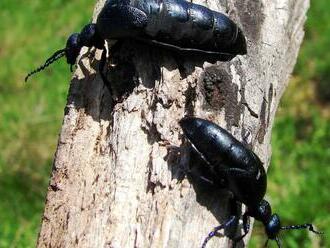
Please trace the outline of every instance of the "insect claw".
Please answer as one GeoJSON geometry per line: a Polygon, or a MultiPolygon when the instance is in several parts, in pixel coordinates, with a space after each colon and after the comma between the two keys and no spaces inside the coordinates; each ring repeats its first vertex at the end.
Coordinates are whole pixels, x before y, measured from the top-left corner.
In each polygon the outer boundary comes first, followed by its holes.
{"type": "Polygon", "coordinates": [[[265,243],[264,246],[265,247],[267,247],[268,246],[269,238],[268,238],[265,243]]]}

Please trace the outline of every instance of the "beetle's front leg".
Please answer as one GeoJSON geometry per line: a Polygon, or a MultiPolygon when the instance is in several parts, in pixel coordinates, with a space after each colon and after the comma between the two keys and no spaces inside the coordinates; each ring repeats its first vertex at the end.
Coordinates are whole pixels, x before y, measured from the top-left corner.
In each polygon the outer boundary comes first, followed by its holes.
{"type": "Polygon", "coordinates": [[[241,241],[248,233],[250,229],[250,219],[248,213],[249,212],[245,212],[243,215],[243,228],[244,234],[238,237],[233,239],[234,241],[234,247],[235,247],[237,243],[241,241]]]}

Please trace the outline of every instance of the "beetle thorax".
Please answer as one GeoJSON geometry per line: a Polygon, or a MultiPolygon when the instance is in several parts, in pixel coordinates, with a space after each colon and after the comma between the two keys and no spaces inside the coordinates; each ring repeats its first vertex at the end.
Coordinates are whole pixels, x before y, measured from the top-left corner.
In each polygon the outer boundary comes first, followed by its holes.
{"type": "Polygon", "coordinates": [[[69,37],[67,41],[65,51],[68,64],[72,65],[76,63],[76,60],[80,52],[80,51],[83,46],[90,47],[95,47],[99,49],[102,49],[104,45],[104,41],[99,35],[97,31],[96,26],[95,24],[86,24],[80,33],[75,33],[69,36],[69,37]]]}
{"type": "Polygon", "coordinates": [[[272,214],[271,206],[270,206],[269,202],[263,199],[257,206],[248,208],[249,214],[252,218],[253,217],[257,220],[262,222],[265,228],[265,231],[269,239],[275,239],[277,236],[281,228],[280,219],[278,215],[276,214],[272,214]]]}

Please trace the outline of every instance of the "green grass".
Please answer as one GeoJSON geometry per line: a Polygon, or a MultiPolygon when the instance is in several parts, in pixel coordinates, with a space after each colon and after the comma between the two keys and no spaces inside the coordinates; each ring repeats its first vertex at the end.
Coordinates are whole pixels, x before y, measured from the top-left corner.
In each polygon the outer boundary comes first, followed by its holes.
{"type": "MultiPolygon", "coordinates": [[[[320,236],[314,235],[305,231],[286,231],[281,234],[281,239],[284,243],[285,247],[330,247],[330,217],[329,213],[330,207],[330,169],[329,165],[330,157],[330,123],[326,113],[322,113],[317,102],[315,102],[315,96],[309,93],[315,92],[310,89],[311,85],[306,85],[306,81],[293,79],[282,101],[281,107],[279,108],[272,135],[272,146],[273,150],[272,159],[272,163],[268,175],[268,189],[267,196],[272,204],[273,211],[279,214],[283,225],[288,225],[308,223],[313,223],[320,230],[324,231],[325,235],[320,236]],[[296,93],[303,88],[302,94],[296,93]],[[303,98],[304,104],[301,103],[303,98]]],[[[255,229],[251,247],[260,247],[265,241],[263,227],[259,224],[255,229]]],[[[271,247],[277,247],[273,243],[271,247]]]]}
{"type": "Polygon", "coordinates": [[[38,233],[53,156],[56,148],[57,137],[62,121],[68,86],[65,82],[69,81],[71,75],[64,59],[44,72],[31,78],[27,85],[23,81],[26,73],[43,63],[48,56],[65,44],[67,36],[73,31],[80,31],[83,24],[89,21],[92,14],[94,2],[87,0],[54,0],[50,1],[32,0],[0,0],[0,24],[1,40],[0,57],[2,66],[0,73],[0,185],[1,202],[0,207],[0,247],[34,247],[38,233]]]}
{"type": "MultiPolygon", "coordinates": [[[[269,170],[267,195],[272,204],[273,211],[279,214],[283,225],[299,224],[308,222],[316,225],[318,229],[326,232],[321,237],[305,231],[287,231],[280,235],[284,246],[292,248],[301,247],[330,247],[330,165],[330,89],[329,85],[330,77],[330,54],[328,50],[330,43],[330,12],[327,11],[329,4],[326,0],[311,1],[311,8],[308,15],[305,40],[301,49],[292,80],[282,99],[275,121],[272,137],[272,146],[273,152],[271,166],[269,170]]],[[[263,227],[259,224],[255,228],[250,247],[262,247],[265,241],[263,227]]],[[[277,247],[274,243],[269,247],[277,247]]]]}
{"type": "Polygon", "coordinates": [[[330,89],[329,85],[330,71],[330,54],[328,51],[330,44],[330,17],[329,6],[329,2],[325,0],[319,0],[315,1],[311,1],[311,8],[309,14],[309,19],[307,20],[305,41],[299,57],[295,72],[297,74],[306,82],[312,81],[316,83],[316,87],[318,94],[318,98],[323,102],[330,103],[330,89]]]}
{"type": "MultiPolygon", "coordinates": [[[[68,87],[67,83],[71,75],[64,59],[58,62],[44,72],[36,75],[25,85],[23,81],[26,73],[37,67],[56,50],[62,48],[69,33],[80,31],[83,25],[90,20],[94,1],[86,0],[54,0],[50,1],[34,0],[0,0],[0,28],[1,40],[0,57],[2,66],[0,70],[0,188],[0,247],[34,247],[38,233],[53,156],[56,148],[57,137],[61,125],[68,87]]],[[[281,215],[283,225],[311,222],[326,233],[322,239],[305,231],[294,231],[283,233],[282,239],[285,247],[314,247],[330,247],[330,192],[330,168],[327,163],[330,159],[330,114],[329,102],[330,96],[328,84],[330,77],[330,16],[327,0],[313,1],[307,25],[306,39],[301,50],[298,63],[295,70],[293,79],[284,97],[276,119],[272,140],[273,150],[272,162],[269,172],[269,184],[267,196],[273,206],[273,210],[281,215]]],[[[249,247],[262,247],[265,239],[262,226],[258,224],[249,247]]]]}

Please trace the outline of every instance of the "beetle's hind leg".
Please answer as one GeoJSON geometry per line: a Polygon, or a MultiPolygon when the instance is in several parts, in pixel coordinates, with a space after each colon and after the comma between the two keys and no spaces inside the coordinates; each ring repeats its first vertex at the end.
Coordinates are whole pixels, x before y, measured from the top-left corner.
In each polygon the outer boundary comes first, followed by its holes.
{"type": "Polygon", "coordinates": [[[238,219],[238,216],[234,216],[236,215],[232,216],[225,222],[225,223],[214,228],[208,235],[204,240],[202,245],[201,248],[205,248],[206,246],[206,245],[211,238],[217,235],[220,230],[225,229],[226,229],[236,223],[238,219]]]}
{"type": "MultiPolygon", "coordinates": [[[[224,223],[214,228],[208,235],[204,240],[202,245],[201,248],[205,248],[209,240],[213,237],[217,235],[223,228],[225,233],[228,232],[228,237],[231,237],[236,233],[238,221],[239,221],[240,217],[241,208],[242,204],[238,202],[235,198],[232,198],[229,202],[229,206],[230,216],[228,220],[224,223]]],[[[236,243],[234,238],[234,247],[236,243]]],[[[247,214],[246,217],[248,217],[247,214]]]]}

